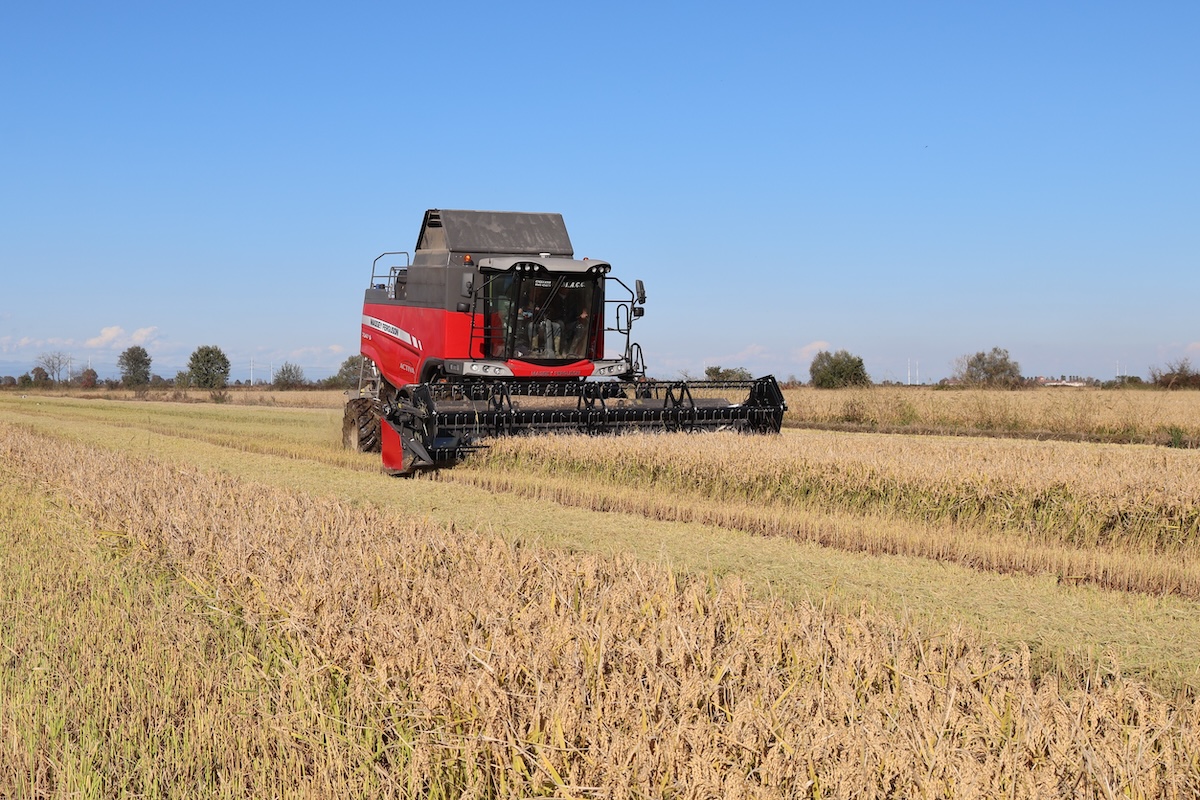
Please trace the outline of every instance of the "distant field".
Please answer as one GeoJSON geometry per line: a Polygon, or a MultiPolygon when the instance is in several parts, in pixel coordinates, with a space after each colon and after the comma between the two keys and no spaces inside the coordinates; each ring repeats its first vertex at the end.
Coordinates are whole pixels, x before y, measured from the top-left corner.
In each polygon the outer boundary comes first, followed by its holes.
{"type": "MultiPolygon", "coordinates": [[[[0,395],[59,397],[87,400],[108,401],[171,402],[191,404],[214,403],[214,394],[207,390],[196,390],[150,389],[140,390],[96,388],[92,389],[69,388],[65,389],[31,390],[9,388],[0,391],[0,395]]],[[[276,406],[307,408],[339,408],[345,403],[346,395],[343,390],[291,390],[283,391],[266,388],[234,387],[225,389],[221,396],[223,404],[237,405],[276,406]]]]}
{"type": "Polygon", "coordinates": [[[381,476],[377,457],[340,449],[340,399],[315,408],[256,403],[113,402],[0,393],[0,590],[18,601],[0,607],[0,796],[189,792],[222,796],[734,796],[1195,796],[1200,790],[1200,619],[1196,516],[1200,451],[1148,446],[802,431],[767,438],[722,434],[508,440],[435,479],[399,480],[381,476]]]}
{"type": "Polygon", "coordinates": [[[807,388],[785,390],[789,409],[785,417],[785,425],[913,432],[977,433],[1042,437],[1079,438],[1102,441],[1151,443],[1193,447],[1200,446],[1200,392],[1145,389],[1109,390],[1063,387],[1015,391],[913,387],[874,387],[867,389],[824,390],[807,388]]]}
{"type": "MultiPolygon", "coordinates": [[[[783,390],[789,407],[784,419],[785,426],[923,433],[1017,436],[1200,447],[1200,392],[1145,389],[1104,390],[1089,388],[1044,388],[1018,391],[879,386],[866,389],[823,390],[804,387],[783,390]]],[[[335,390],[280,391],[267,388],[231,387],[224,402],[234,405],[276,406],[306,408],[342,408],[346,393],[335,390]]],[[[78,399],[212,403],[211,392],[158,390],[136,393],[126,390],[72,390],[49,392],[49,396],[73,397],[78,399]]]]}

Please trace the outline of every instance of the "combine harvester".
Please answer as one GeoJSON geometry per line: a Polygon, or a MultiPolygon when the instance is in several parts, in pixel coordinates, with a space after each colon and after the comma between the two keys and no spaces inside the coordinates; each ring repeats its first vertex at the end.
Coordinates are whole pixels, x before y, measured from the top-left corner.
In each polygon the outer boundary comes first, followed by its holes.
{"type": "Polygon", "coordinates": [[[643,315],[646,296],[641,280],[632,289],[611,274],[609,262],[576,258],[560,214],[434,209],[425,214],[414,255],[391,251],[376,258],[363,306],[361,344],[363,367],[358,390],[350,392],[342,430],[345,447],[365,452],[381,451],[384,469],[398,475],[451,464],[494,436],[558,431],[596,434],[638,429],[682,431],[728,429],[777,434],[787,405],[774,377],[745,381],[647,381],[640,346],[631,340],[632,323],[643,315]],[[620,344],[619,353],[606,355],[606,335],[620,344]]]}

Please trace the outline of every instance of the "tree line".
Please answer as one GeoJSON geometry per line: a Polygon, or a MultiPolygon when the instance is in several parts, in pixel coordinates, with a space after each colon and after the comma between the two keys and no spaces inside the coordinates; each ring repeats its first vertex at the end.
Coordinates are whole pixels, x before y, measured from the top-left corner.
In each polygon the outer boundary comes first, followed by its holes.
{"type": "MultiPolygon", "coordinates": [[[[1033,385],[1035,381],[1022,375],[1019,363],[1004,348],[994,347],[989,351],[981,351],[956,358],[952,376],[941,381],[939,385],[987,388],[1016,389],[1033,385]]],[[[815,355],[809,367],[810,385],[816,388],[843,388],[872,386],[873,382],[866,370],[863,359],[843,349],[833,352],[822,350],[815,355]]],[[[1200,371],[1193,368],[1187,358],[1167,363],[1166,368],[1151,368],[1149,384],[1168,389],[1189,388],[1200,389],[1200,371]]],[[[745,368],[706,367],[705,376],[710,380],[750,380],[751,374],[745,368]]],[[[1145,385],[1145,381],[1135,376],[1120,376],[1104,386],[1145,385]]],[[[800,383],[793,378],[789,383],[800,383]]]]}
{"type": "MultiPolygon", "coordinates": [[[[32,370],[17,377],[9,376],[0,377],[0,387],[49,388],[60,386],[73,386],[88,389],[100,386],[138,390],[159,387],[181,389],[198,389],[220,392],[229,387],[230,361],[220,347],[212,345],[199,346],[190,356],[187,369],[177,372],[173,379],[165,379],[152,372],[153,359],[144,347],[136,344],[124,350],[116,360],[121,379],[101,381],[95,370],[89,367],[74,374],[71,368],[72,359],[69,354],[58,351],[39,354],[32,370]]],[[[344,361],[336,374],[320,381],[307,381],[301,366],[286,361],[273,372],[270,386],[280,390],[307,388],[352,388],[357,387],[362,363],[362,355],[352,355],[344,361]]]]}
{"type": "MultiPolygon", "coordinates": [[[[103,381],[110,388],[139,389],[157,387],[206,390],[220,392],[229,386],[230,361],[220,348],[213,345],[200,346],[192,353],[186,370],[180,370],[171,381],[152,373],[152,358],[143,346],[135,345],[123,351],[116,362],[122,378],[118,381],[103,381]]],[[[994,347],[990,350],[964,355],[956,359],[953,374],[940,384],[973,387],[1015,389],[1032,384],[1030,380],[1022,375],[1019,363],[1004,348],[994,347]]],[[[60,351],[40,353],[32,370],[18,377],[0,376],[0,387],[41,388],[68,385],[94,389],[101,383],[95,370],[88,368],[72,375],[70,355],[60,351]]],[[[864,387],[874,385],[861,357],[843,349],[832,352],[823,349],[814,356],[809,369],[810,385],[817,388],[864,387]]],[[[307,380],[301,367],[287,361],[273,371],[269,385],[280,390],[311,388],[345,389],[357,387],[362,365],[362,355],[352,355],[343,362],[336,374],[316,382],[307,380]]],[[[1192,367],[1187,358],[1167,363],[1165,368],[1151,367],[1149,384],[1169,389],[1189,388],[1200,389],[1200,371],[1192,367]]],[[[741,367],[710,366],[705,368],[705,379],[717,381],[743,381],[752,379],[750,371],[741,367]]],[[[1135,376],[1119,376],[1114,385],[1141,385],[1147,383],[1135,376]]]]}

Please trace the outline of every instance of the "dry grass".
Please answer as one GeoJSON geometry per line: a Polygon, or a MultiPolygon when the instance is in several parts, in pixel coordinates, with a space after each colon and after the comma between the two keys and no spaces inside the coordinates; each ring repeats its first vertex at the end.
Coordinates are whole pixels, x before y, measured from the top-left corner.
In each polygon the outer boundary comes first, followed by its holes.
{"type": "Polygon", "coordinates": [[[316,459],[328,464],[352,469],[379,470],[378,456],[369,457],[343,450],[340,438],[342,408],[303,408],[296,406],[261,406],[256,404],[234,403],[226,405],[177,403],[155,401],[132,403],[92,403],[73,397],[17,397],[0,395],[0,406],[23,419],[40,419],[52,426],[65,426],[74,423],[123,429],[132,437],[147,433],[209,444],[240,451],[299,459],[316,459]]]}
{"type": "Polygon", "coordinates": [[[1008,434],[1042,437],[1084,438],[1094,440],[1200,446],[1200,391],[1106,390],[1087,388],[1045,388],[1021,391],[973,389],[965,390],[944,390],[925,387],[874,387],[865,389],[823,390],[808,388],[789,389],[784,392],[789,406],[784,425],[808,426],[817,425],[861,429],[920,432],[1008,434]]]}
{"type": "Polygon", "coordinates": [[[67,442],[137,453],[319,495],[334,493],[350,502],[412,513],[462,530],[483,526],[511,540],[606,554],[620,552],[690,570],[742,575],[756,590],[854,612],[865,605],[900,616],[908,615],[935,629],[963,624],[1005,647],[1029,643],[1035,672],[1072,675],[1105,651],[1115,654],[1125,673],[1147,679],[1168,692],[1200,685],[1200,620],[1190,602],[1175,596],[1123,594],[1099,590],[1086,576],[1098,575],[1103,585],[1131,585],[1125,573],[1131,565],[1160,583],[1187,584],[1187,565],[1170,557],[1145,555],[1135,558],[1075,547],[1048,552],[986,527],[898,519],[893,515],[830,512],[798,505],[783,511],[770,505],[711,501],[694,494],[671,493],[528,472],[462,468],[442,473],[439,481],[394,481],[380,475],[377,455],[344,453],[339,446],[340,417],[328,411],[161,404],[98,404],[59,398],[27,401],[0,396],[0,414],[67,442]],[[255,440],[212,443],[210,433],[244,425],[247,417],[270,445],[255,440]],[[452,482],[460,479],[506,490],[500,493],[452,482]],[[746,535],[742,530],[784,534],[767,537],[746,535]],[[1054,573],[1036,574],[1049,563],[1054,573]]]}
{"type": "MultiPolygon", "coordinates": [[[[214,393],[208,390],[178,390],[167,388],[120,389],[67,387],[50,389],[4,389],[3,394],[21,397],[67,398],[94,401],[125,401],[192,404],[214,404],[214,393]]],[[[325,389],[307,390],[276,390],[268,388],[232,386],[216,394],[221,404],[294,408],[317,408],[336,409],[340,412],[346,401],[346,391],[325,389]]]]}
{"type": "MultiPolygon", "coordinates": [[[[579,555],[514,544],[486,532],[445,528],[372,510],[59,441],[2,425],[0,443],[7,483],[43,488],[108,537],[119,537],[151,563],[167,566],[250,630],[281,630],[345,680],[336,695],[318,699],[333,721],[352,728],[347,708],[376,709],[369,719],[379,744],[371,765],[378,781],[367,789],[337,784],[338,766],[319,746],[306,751],[301,774],[340,793],[608,797],[976,797],[1191,797],[1200,792],[1200,710],[1192,701],[1171,702],[1108,667],[1069,682],[1032,676],[1027,650],[1008,654],[984,646],[962,630],[931,632],[868,612],[852,615],[757,598],[735,579],[685,578],[645,562],[579,555]]],[[[311,736],[306,716],[273,716],[283,740],[311,736]]],[[[72,738],[49,737],[34,762],[61,765],[72,738]]],[[[102,689],[81,706],[84,726],[114,702],[102,689]]],[[[9,773],[4,793],[20,793],[29,776],[9,773]]],[[[87,785],[59,773],[61,793],[85,791],[87,785]]],[[[0,748],[22,747],[6,727],[0,748]]],[[[288,676],[291,667],[279,662],[271,674],[288,676]]],[[[186,760],[189,747],[165,753],[186,760]]]]}

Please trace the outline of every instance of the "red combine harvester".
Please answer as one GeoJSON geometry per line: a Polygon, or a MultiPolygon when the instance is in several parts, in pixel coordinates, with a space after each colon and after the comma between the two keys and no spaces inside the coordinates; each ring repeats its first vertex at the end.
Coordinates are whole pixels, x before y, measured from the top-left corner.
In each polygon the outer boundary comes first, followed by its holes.
{"type": "Polygon", "coordinates": [[[431,209],[426,212],[414,253],[388,252],[376,258],[363,306],[361,344],[363,367],[358,390],[350,393],[342,431],[346,447],[362,451],[382,451],[383,468],[396,475],[451,464],[492,437],[530,432],[569,431],[599,434],[633,429],[684,430],[729,428],[754,432],[779,432],[786,405],[776,380],[769,376],[750,381],[646,381],[641,348],[631,338],[632,323],[643,315],[646,296],[641,280],[632,289],[611,274],[609,262],[576,258],[560,214],[431,209]],[[606,354],[606,336],[619,343],[619,353],[606,354]]]}

